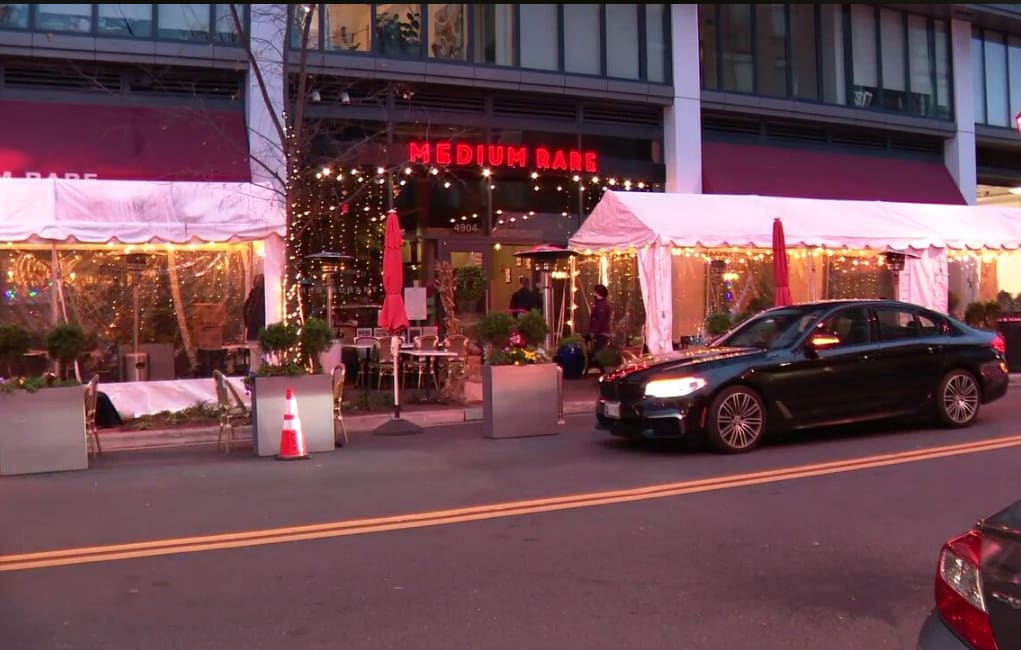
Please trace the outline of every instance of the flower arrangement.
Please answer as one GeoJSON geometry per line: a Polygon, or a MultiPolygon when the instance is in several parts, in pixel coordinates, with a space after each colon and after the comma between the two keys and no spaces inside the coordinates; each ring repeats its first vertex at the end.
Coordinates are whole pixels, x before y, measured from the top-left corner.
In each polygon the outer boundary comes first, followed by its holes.
{"type": "Polygon", "coordinates": [[[490,365],[525,365],[547,363],[551,360],[544,350],[538,348],[546,336],[546,325],[542,314],[535,309],[517,319],[503,312],[492,312],[483,317],[478,324],[478,336],[486,345],[486,362],[490,365]]]}
{"type": "Polygon", "coordinates": [[[8,378],[0,377],[0,394],[10,394],[18,391],[23,390],[29,393],[34,393],[44,388],[74,386],[78,386],[82,385],[76,380],[72,379],[58,379],[54,373],[47,373],[40,376],[20,376],[8,378]]]}

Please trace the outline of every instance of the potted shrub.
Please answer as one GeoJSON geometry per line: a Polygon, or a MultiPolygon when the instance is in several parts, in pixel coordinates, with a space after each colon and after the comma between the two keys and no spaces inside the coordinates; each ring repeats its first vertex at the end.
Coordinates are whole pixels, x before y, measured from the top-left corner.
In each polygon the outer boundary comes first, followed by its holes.
{"type": "Polygon", "coordinates": [[[49,356],[57,362],[57,377],[66,378],[75,361],[85,352],[86,342],[85,334],[79,325],[69,324],[59,325],[49,332],[45,339],[45,343],[49,356]]]}
{"type": "Polygon", "coordinates": [[[332,379],[328,373],[309,374],[297,359],[320,354],[324,340],[329,345],[329,332],[309,319],[301,330],[291,324],[274,323],[261,330],[258,337],[266,358],[250,383],[252,399],[253,435],[254,452],[261,457],[279,454],[282,423],[286,407],[286,391],[291,387],[294,391],[306,447],[309,452],[334,451],[332,379]]]}
{"type": "Polygon", "coordinates": [[[0,324],[0,359],[5,365],[5,377],[11,378],[12,374],[12,364],[28,351],[31,343],[31,337],[27,330],[13,324],[0,324]]]}
{"type": "Polygon", "coordinates": [[[556,360],[563,370],[565,379],[576,379],[582,377],[587,364],[584,340],[581,335],[574,334],[561,340],[557,349],[556,360]]]}
{"type": "Polygon", "coordinates": [[[485,363],[482,369],[484,430],[487,437],[498,438],[549,435],[557,433],[559,412],[558,397],[558,368],[537,345],[546,335],[546,325],[540,313],[529,314],[517,321],[503,312],[494,312],[483,317],[478,324],[477,332],[485,347],[485,363]]]}
{"type": "Polygon", "coordinates": [[[301,329],[300,338],[300,344],[303,356],[311,362],[314,373],[321,373],[324,369],[321,357],[331,346],[333,342],[332,332],[327,322],[321,319],[309,318],[301,329]]]}

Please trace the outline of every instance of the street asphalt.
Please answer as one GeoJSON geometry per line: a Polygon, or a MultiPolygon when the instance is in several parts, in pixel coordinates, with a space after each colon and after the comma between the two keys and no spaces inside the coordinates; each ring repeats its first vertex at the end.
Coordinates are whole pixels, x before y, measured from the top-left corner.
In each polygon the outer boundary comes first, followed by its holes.
{"type": "Polygon", "coordinates": [[[723,456],[667,445],[629,444],[593,430],[590,416],[572,417],[560,435],[495,441],[482,438],[478,424],[431,429],[412,437],[355,436],[349,447],[304,461],[282,462],[198,447],[105,454],[88,472],[0,478],[0,649],[72,649],[451,648],[481,649],[590,648],[786,649],[795,646],[858,649],[910,648],[932,601],[934,570],[940,545],[981,517],[1020,497],[1021,444],[919,461],[908,455],[919,450],[1021,434],[1019,392],[985,408],[977,427],[952,432],[913,422],[816,431],[778,438],[750,455],[723,456]],[[408,528],[409,516],[392,519],[389,532],[351,531],[326,538],[187,552],[50,567],[4,570],[4,561],[17,554],[403,515],[678,483],[898,453],[888,464],[803,478],[779,476],[767,483],[721,487],[700,483],[684,494],[408,528]]]}

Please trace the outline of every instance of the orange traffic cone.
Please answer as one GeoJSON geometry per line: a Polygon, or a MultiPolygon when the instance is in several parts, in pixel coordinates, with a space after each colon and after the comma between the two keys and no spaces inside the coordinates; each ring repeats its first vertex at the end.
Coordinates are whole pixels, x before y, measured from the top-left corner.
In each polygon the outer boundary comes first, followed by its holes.
{"type": "Polygon", "coordinates": [[[293,460],[309,458],[306,448],[293,389],[288,387],[286,394],[286,407],[283,419],[283,426],[279,454],[275,457],[279,460],[293,460]]]}

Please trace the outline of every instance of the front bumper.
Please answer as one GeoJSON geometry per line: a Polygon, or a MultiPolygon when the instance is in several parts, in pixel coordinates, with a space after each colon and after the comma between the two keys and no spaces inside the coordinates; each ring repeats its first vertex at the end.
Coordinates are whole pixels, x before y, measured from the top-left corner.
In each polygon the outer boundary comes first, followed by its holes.
{"type": "Polygon", "coordinates": [[[596,404],[597,427],[618,436],[630,438],[663,439],[675,439],[687,437],[701,431],[704,418],[705,398],[697,393],[683,398],[657,399],[644,397],[638,400],[616,400],[611,397],[600,396],[596,404]],[[607,417],[607,403],[619,403],[619,418],[607,417]]]}

